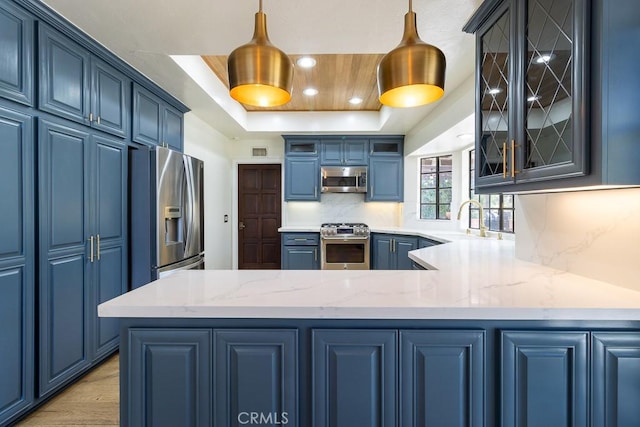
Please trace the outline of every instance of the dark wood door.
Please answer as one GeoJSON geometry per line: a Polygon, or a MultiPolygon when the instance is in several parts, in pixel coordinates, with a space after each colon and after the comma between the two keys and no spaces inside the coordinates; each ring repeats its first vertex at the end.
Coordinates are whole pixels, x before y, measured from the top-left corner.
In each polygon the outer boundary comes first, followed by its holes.
{"type": "Polygon", "coordinates": [[[238,174],[238,208],[239,214],[238,221],[238,269],[279,269],[281,265],[280,239],[278,229],[281,224],[281,164],[266,164],[254,165],[239,165],[238,174]]]}

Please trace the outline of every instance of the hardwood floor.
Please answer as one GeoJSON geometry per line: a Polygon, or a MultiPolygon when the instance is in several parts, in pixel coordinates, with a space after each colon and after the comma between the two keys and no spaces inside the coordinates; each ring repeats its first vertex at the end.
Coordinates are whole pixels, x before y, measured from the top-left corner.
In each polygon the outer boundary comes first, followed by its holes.
{"type": "Polygon", "coordinates": [[[18,426],[39,426],[43,427],[50,426],[89,426],[94,427],[105,426],[119,426],[119,358],[117,353],[71,386],[45,404],[25,419],[15,425],[18,426]]]}

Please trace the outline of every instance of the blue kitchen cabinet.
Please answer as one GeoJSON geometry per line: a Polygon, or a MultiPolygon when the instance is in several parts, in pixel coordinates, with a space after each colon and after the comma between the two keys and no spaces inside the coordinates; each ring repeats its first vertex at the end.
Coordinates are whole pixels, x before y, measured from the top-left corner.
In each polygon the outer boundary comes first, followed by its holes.
{"type": "Polygon", "coordinates": [[[397,425],[397,388],[398,370],[397,331],[391,330],[316,329],[311,332],[313,337],[312,360],[312,411],[313,425],[317,427],[338,427],[369,426],[392,427],[397,425]]]}
{"type": "Polygon", "coordinates": [[[298,426],[297,380],[298,376],[297,330],[259,329],[222,329],[214,331],[214,362],[213,366],[214,402],[213,408],[214,418],[214,425],[235,427],[249,424],[253,413],[259,413],[260,424],[298,426]]]}
{"type": "Polygon", "coordinates": [[[589,360],[587,352],[589,339],[589,332],[557,331],[502,331],[502,399],[502,426],[507,427],[545,427],[549,426],[566,427],[587,427],[589,415],[588,395],[589,379],[589,360]]]}
{"type": "Polygon", "coordinates": [[[10,419],[30,406],[34,397],[34,265],[34,189],[32,117],[15,112],[0,105],[0,145],[2,152],[0,159],[0,192],[3,198],[3,207],[0,212],[0,305],[0,425],[4,425],[10,419]]]}
{"type": "Polygon", "coordinates": [[[33,68],[34,42],[33,38],[34,30],[34,21],[33,17],[11,2],[1,2],[0,7],[0,53],[0,96],[27,105],[33,105],[33,93],[34,81],[33,68]]]}
{"type": "Polygon", "coordinates": [[[638,425],[638,402],[640,402],[640,355],[640,332],[597,332],[592,335],[592,356],[593,366],[592,381],[593,385],[592,394],[592,427],[633,427],[638,425]]]}
{"type": "Polygon", "coordinates": [[[101,320],[97,319],[97,304],[124,292],[126,285],[126,147],[121,140],[95,135],[87,127],[63,121],[39,120],[39,169],[38,184],[40,205],[39,216],[40,235],[39,260],[40,273],[39,284],[39,344],[39,387],[40,397],[46,396],[89,367],[92,361],[117,345],[117,326],[109,319],[101,320]]]}
{"type": "Polygon", "coordinates": [[[442,243],[428,238],[420,237],[418,239],[418,248],[420,249],[437,245],[441,244],[442,243]]]}
{"type": "Polygon", "coordinates": [[[39,23],[39,109],[63,117],[124,138],[128,136],[130,107],[130,80],[113,67],[93,56],[85,49],[62,34],[44,24],[39,23]]]}
{"type": "Polygon", "coordinates": [[[285,201],[320,201],[320,196],[319,183],[320,185],[319,161],[317,157],[287,157],[285,160],[285,201]]]}
{"type": "Polygon", "coordinates": [[[151,146],[157,145],[173,149],[181,152],[183,149],[183,114],[169,105],[157,96],[135,82],[133,88],[133,141],[151,146]]]}
{"type": "Polygon", "coordinates": [[[284,136],[285,144],[285,156],[292,156],[318,157],[320,148],[320,140],[318,137],[298,136],[290,137],[292,136],[284,136]]]}
{"type": "Polygon", "coordinates": [[[418,237],[374,233],[372,236],[372,243],[373,247],[372,256],[372,269],[377,270],[413,270],[413,265],[408,256],[408,252],[417,249],[418,245],[418,237]]]}
{"type": "Polygon", "coordinates": [[[405,427],[439,426],[456,427],[479,427],[484,425],[484,351],[485,331],[447,330],[400,330],[400,426],[405,427]]]}
{"type": "Polygon", "coordinates": [[[403,157],[387,156],[376,157],[372,156],[369,159],[368,188],[366,195],[366,201],[402,202],[404,199],[404,178],[403,157]]]}
{"type": "Polygon", "coordinates": [[[176,329],[134,329],[129,331],[130,350],[131,354],[126,366],[130,390],[128,402],[123,396],[121,412],[127,421],[122,425],[165,427],[188,426],[213,426],[210,408],[214,400],[211,377],[212,329],[176,329]]]}
{"type": "Polygon", "coordinates": [[[281,268],[284,270],[316,270],[320,268],[319,237],[319,233],[282,233],[282,264],[281,268]]]}
{"type": "Polygon", "coordinates": [[[119,335],[118,321],[114,318],[98,318],[97,313],[97,306],[126,292],[127,286],[127,146],[115,138],[93,135],[92,140],[92,182],[90,204],[93,208],[91,228],[95,234],[95,255],[90,278],[91,282],[91,302],[89,307],[91,326],[91,357],[94,361],[117,348],[119,335]]]}
{"type": "Polygon", "coordinates": [[[369,143],[368,139],[362,138],[357,138],[342,137],[338,138],[330,138],[322,139],[321,146],[321,155],[320,162],[322,166],[346,166],[357,165],[362,166],[368,164],[368,151],[369,143]]]}

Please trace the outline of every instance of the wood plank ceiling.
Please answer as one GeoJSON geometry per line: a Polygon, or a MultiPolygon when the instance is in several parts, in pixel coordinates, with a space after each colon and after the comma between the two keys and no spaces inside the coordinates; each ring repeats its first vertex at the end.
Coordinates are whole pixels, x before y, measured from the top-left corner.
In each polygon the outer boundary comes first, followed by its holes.
{"type": "MultiPolygon", "coordinates": [[[[292,98],[290,102],[282,106],[265,108],[242,105],[248,111],[379,111],[381,107],[378,98],[376,75],[377,64],[385,54],[324,54],[320,55],[310,55],[318,62],[314,68],[306,69],[295,65],[295,61],[303,55],[290,55],[295,67],[292,98]],[[305,96],[302,91],[307,88],[314,88],[318,90],[318,94],[314,96],[305,96]],[[363,100],[361,104],[353,105],[348,102],[353,97],[358,97],[363,100]]],[[[219,79],[228,87],[227,56],[202,56],[203,59],[219,79]]]]}

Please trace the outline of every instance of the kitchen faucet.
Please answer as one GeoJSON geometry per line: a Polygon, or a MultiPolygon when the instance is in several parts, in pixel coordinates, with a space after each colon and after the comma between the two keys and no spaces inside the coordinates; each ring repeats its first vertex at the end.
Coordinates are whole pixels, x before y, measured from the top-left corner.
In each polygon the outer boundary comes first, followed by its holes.
{"type": "Polygon", "coordinates": [[[484,222],[484,210],[481,203],[474,199],[469,199],[461,204],[458,212],[457,219],[460,221],[463,207],[468,204],[473,204],[478,206],[479,210],[479,226],[480,230],[479,237],[488,237],[487,232],[487,228],[484,222]]]}

